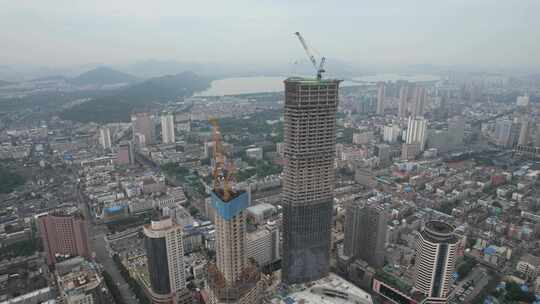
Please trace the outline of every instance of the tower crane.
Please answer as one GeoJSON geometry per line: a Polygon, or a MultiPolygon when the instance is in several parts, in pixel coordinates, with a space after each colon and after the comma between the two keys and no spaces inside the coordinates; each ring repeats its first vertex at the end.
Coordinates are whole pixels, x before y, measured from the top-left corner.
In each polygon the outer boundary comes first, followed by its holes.
{"type": "Polygon", "coordinates": [[[212,138],[214,143],[213,148],[214,167],[212,172],[213,178],[213,189],[216,194],[221,191],[220,186],[222,184],[223,197],[222,197],[224,201],[228,201],[232,195],[232,191],[231,187],[232,177],[235,169],[233,164],[229,161],[225,165],[225,157],[223,154],[220,137],[221,133],[219,129],[218,121],[215,117],[211,117],[209,120],[213,127],[212,138]]]}
{"type": "Polygon", "coordinates": [[[305,51],[316,71],[317,75],[317,79],[320,80],[322,77],[322,73],[325,73],[324,66],[326,59],[324,56],[321,59],[319,64],[317,64],[317,61],[315,57],[311,52],[306,42],[302,36],[299,32],[297,32],[293,33],[297,36],[305,51]]]}

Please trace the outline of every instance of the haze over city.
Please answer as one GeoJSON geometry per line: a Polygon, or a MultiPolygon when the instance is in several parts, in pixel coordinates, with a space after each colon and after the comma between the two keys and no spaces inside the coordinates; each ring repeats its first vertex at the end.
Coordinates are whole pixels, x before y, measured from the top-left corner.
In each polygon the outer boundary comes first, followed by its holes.
{"type": "Polygon", "coordinates": [[[332,61],[347,63],[356,67],[402,68],[410,65],[427,64],[443,66],[472,66],[492,69],[507,68],[528,70],[539,65],[540,40],[536,39],[540,22],[535,13],[540,9],[540,3],[534,0],[512,1],[467,0],[449,1],[340,1],[336,3],[324,1],[128,1],[2,1],[0,19],[2,48],[0,65],[36,65],[56,68],[89,64],[122,65],[150,59],[249,66],[263,69],[274,65],[285,66],[305,57],[294,42],[291,33],[301,31],[309,35],[309,39],[317,42],[316,48],[332,61]]]}

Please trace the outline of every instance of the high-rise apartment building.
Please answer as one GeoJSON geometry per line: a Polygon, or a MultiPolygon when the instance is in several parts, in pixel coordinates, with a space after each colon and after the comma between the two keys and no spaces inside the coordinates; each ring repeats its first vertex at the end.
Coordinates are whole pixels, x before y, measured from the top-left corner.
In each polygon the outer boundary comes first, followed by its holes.
{"type": "Polygon", "coordinates": [[[155,131],[155,126],[152,117],[150,113],[136,113],[131,115],[131,119],[133,132],[133,138],[138,144],[142,146],[147,145],[151,145],[155,144],[155,138],[156,140],[155,131]],[[141,137],[145,141],[141,143],[141,137]]]}
{"type": "Polygon", "coordinates": [[[245,210],[249,205],[249,197],[247,192],[243,191],[234,191],[229,198],[225,198],[222,192],[213,190],[211,193],[211,202],[215,212],[214,222],[216,229],[216,242],[215,246],[216,254],[216,264],[209,265],[208,272],[208,284],[209,304],[227,303],[250,304],[255,303],[259,303],[261,295],[260,274],[257,269],[256,265],[249,264],[246,249],[246,214],[245,210]]]}
{"type": "Polygon", "coordinates": [[[151,223],[144,226],[143,231],[145,237],[144,241],[147,255],[149,276],[151,288],[150,291],[153,303],[191,303],[190,295],[186,293],[185,286],[186,286],[184,262],[183,237],[183,231],[181,226],[175,223],[171,217],[167,216],[162,216],[160,211],[156,210],[152,216],[151,223]]]}
{"type": "Polygon", "coordinates": [[[48,265],[55,265],[59,256],[78,256],[90,258],[91,254],[88,241],[87,223],[81,214],[67,214],[60,212],[51,212],[53,213],[44,214],[36,216],[40,234],[46,255],[48,265]]]}
{"type": "Polygon", "coordinates": [[[403,85],[400,89],[399,94],[398,115],[399,118],[403,118],[407,117],[408,111],[409,92],[410,90],[408,86],[407,85],[403,85]]]}
{"type": "Polygon", "coordinates": [[[398,124],[392,124],[392,125],[388,125],[384,126],[383,131],[383,141],[387,142],[388,143],[396,143],[401,133],[401,130],[398,124]]]}
{"type": "Polygon", "coordinates": [[[166,112],[161,115],[161,121],[162,143],[165,144],[171,144],[175,143],[175,128],[174,119],[175,117],[173,113],[166,112]]]}
{"type": "Polygon", "coordinates": [[[99,141],[101,146],[104,150],[111,149],[112,145],[111,135],[110,128],[105,126],[104,126],[99,129],[100,130],[100,134],[99,141]]]}
{"type": "Polygon", "coordinates": [[[528,117],[523,117],[523,118],[521,122],[521,126],[518,141],[518,145],[526,146],[529,142],[529,122],[528,117]]]}
{"type": "Polygon", "coordinates": [[[457,236],[454,233],[454,227],[446,223],[439,221],[428,221],[417,237],[415,265],[415,280],[414,288],[425,295],[427,299],[426,303],[447,303],[452,277],[455,267],[456,253],[459,241],[457,236]]]}
{"type": "Polygon", "coordinates": [[[510,120],[506,119],[503,119],[496,122],[495,129],[495,140],[497,144],[503,147],[513,147],[517,142],[519,133],[521,129],[519,125],[510,120]]]}
{"type": "Polygon", "coordinates": [[[460,116],[456,117],[454,117],[448,120],[448,132],[450,139],[450,144],[458,147],[463,145],[464,138],[465,132],[465,123],[466,125],[464,118],[460,116]]]}
{"type": "Polygon", "coordinates": [[[124,141],[119,144],[119,146],[116,157],[116,163],[122,165],[129,165],[134,164],[135,160],[134,157],[134,153],[133,144],[129,141],[124,141]]]}
{"type": "Polygon", "coordinates": [[[427,130],[427,120],[422,117],[409,117],[406,139],[406,144],[418,144],[418,151],[420,152],[424,150],[426,140],[427,136],[426,132],[427,130]]]}
{"type": "Polygon", "coordinates": [[[190,114],[186,113],[176,113],[174,118],[175,130],[181,132],[187,132],[191,131],[191,119],[190,114]]]}
{"type": "Polygon", "coordinates": [[[375,146],[375,153],[376,155],[379,159],[380,167],[385,167],[391,164],[392,158],[391,152],[391,148],[389,145],[385,144],[379,144],[375,146]]]}
{"type": "Polygon", "coordinates": [[[377,268],[384,266],[384,259],[386,236],[388,227],[387,224],[386,213],[383,206],[378,204],[369,204],[365,201],[359,200],[350,203],[346,208],[345,223],[344,255],[349,257],[358,258],[363,260],[373,267],[377,268]]]}
{"type": "Polygon", "coordinates": [[[303,78],[288,78],[285,82],[284,137],[284,167],[282,199],[283,203],[283,219],[282,226],[283,240],[282,279],[287,284],[301,283],[318,279],[328,274],[331,237],[331,225],[333,206],[333,196],[335,176],[334,165],[336,130],[336,114],[338,103],[339,80],[303,78]]]}
{"type": "Polygon", "coordinates": [[[265,225],[252,232],[248,233],[246,237],[246,254],[248,258],[252,258],[257,262],[260,267],[266,266],[280,259],[280,244],[279,229],[274,222],[270,224],[265,225]]]}
{"type": "Polygon", "coordinates": [[[379,82],[381,83],[378,83],[377,105],[376,112],[377,115],[382,115],[384,114],[385,106],[385,83],[383,82],[379,82]]]}
{"type": "Polygon", "coordinates": [[[424,116],[425,107],[427,96],[427,92],[425,88],[423,87],[416,87],[414,90],[414,97],[411,110],[411,116],[415,117],[420,116],[424,116]]]}

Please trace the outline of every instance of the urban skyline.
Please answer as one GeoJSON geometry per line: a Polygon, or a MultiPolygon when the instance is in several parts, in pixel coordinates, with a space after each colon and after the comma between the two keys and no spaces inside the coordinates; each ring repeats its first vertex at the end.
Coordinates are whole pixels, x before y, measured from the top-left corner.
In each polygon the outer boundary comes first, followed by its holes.
{"type": "Polygon", "coordinates": [[[6,4],[0,14],[0,24],[12,30],[0,35],[6,47],[0,56],[0,303],[127,304],[383,304],[390,303],[427,304],[536,303],[540,297],[540,91],[538,44],[534,38],[536,2],[496,3],[480,0],[444,3],[422,0],[412,6],[392,0],[379,3],[268,2],[192,3],[95,2],[46,4],[32,0],[6,4]],[[79,66],[87,61],[110,63],[79,66]]]}

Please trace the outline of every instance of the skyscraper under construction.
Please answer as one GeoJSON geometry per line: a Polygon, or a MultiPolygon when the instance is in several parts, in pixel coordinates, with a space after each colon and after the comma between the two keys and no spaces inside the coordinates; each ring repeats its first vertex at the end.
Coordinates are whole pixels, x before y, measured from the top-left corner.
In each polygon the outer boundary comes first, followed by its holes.
{"type": "Polygon", "coordinates": [[[331,237],[331,223],[333,206],[335,141],[336,137],[336,114],[338,103],[339,80],[314,78],[294,78],[285,79],[284,144],[284,155],[285,159],[282,196],[283,202],[283,263],[282,278],[284,283],[291,284],[316,280],[326,275],[329,271],[329,260],[331,237]]]}
{"type": "Polygon", "coordinates": [[[220,134],[216,119],[212,121],[214,128],[214,171],[213,175],[214,181],[214,188],[211,192],[211,199],[212,205],[215,210],[216,240],[216,262],[209,265],[208,270],[207,291],[209,295],[208,304],[232,303],[239,304],[256,304],[261,302],[261,287],[260,274],[256,266],[248,261],[246,250],[246,217],[245,210],[249,205],[249,196],[246,191],[233,189],[229,183],[233,169],[231,161],[226,167],[225,155],[221,154],[220,134]]]}

